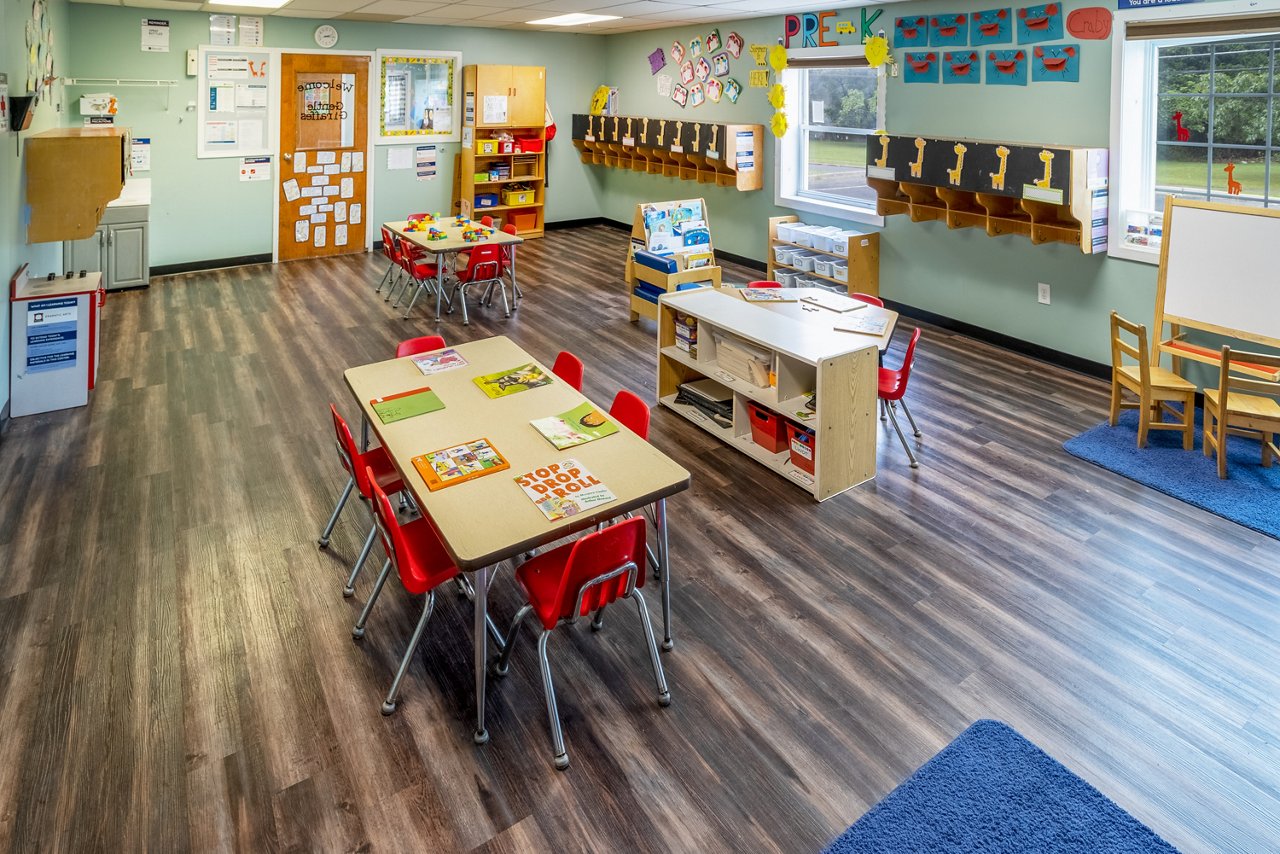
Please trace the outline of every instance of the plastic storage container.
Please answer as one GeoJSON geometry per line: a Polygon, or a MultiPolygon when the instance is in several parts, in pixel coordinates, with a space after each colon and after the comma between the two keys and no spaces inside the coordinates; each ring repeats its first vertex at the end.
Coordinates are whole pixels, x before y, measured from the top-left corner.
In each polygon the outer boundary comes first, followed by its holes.
{"type": "Polygon", "coordinates": [[[847,284],[849,280],[849,272],[847,263],[842,261],[837,261],[832,263],[832,277],[838,281],[847,284]]]}
{"type": "Polygon", "coordinates": [[[814,261],[819,257],[817,253],[809,252],[801,252],[793,255],[791,265],[803,272],[814,272],[814,261]]]}
{"type": "Polygon", "coordinates": [[[831,240],[831,251],[834,253],[847,256],[850,252],[850,244],[857,246],[860,239],[863,239],[867,237],[866,233],[854,230],[846,230],[837,235],[833,236],[831,240]]]}
{"type": "Polygon", "coordinates": [[[828,256],[819,256],[814,259],[813,266],[813,271],[819,275],[828,277],[833,276],[833,266],[835,259],[828,256]]]}
{"type": "Polygon", "coordinates": [[[794,251],[793,248],[786,246],[773,246],[774,259],[776,263],[785,264],[789,264],[794,251]]]}
{"type": "Polygon", "coordinates": [[[479,193],[475,195],[474,207],[479,208],[493,207],[498,205],[498,198],[497,194],[491,193],[479,193]]]}
{"type": "Polygon", "coordinates": [[[532,204],[535,200],[535,194],[533,190],[504,189],[501,194],[502,200],[504,205],[512,206],[528,204],[532,204]]]}
{"type": "Polygon", "coordinates": [[[789,455],[791,464],[811,475],[816,471],[814,465],[816,445],[815,434],[813,430],[799,426],[787,420],[785,426],[788,439],[789,455]]]}
{"type": "Polygon", "coordinates": [[[544,149],[544,144],[541,138],[516,138],[519,153],[541,153],[544,149]]]}
{"type": "Polygon", "coordinates": [[[786,288],[796,287],[796,281],[799,275],[793,271],[781,270],[775,270],[773,276],[774,280],[786,288]]]}
{"type": "Polygon", "coordinates": [[[793,222],[791,223],[780,223],[777,227],[777,235],[779,240],[790,242],[796,242],[794,235],[796,229],[806,227],[803,222],[793,222]]]}
{"type": "Polygon", "coordinates": [[[812,241],[811,245],[817,250],[825,252],[831,252],[833,240],[834,236],[840,234],[842,230],[838,227],[831,226],[817,228],[813,233],[812,241]]]}
{"type": "Polygon", "coordinates": [[[759,388],[767,388],[771,385],[773,373],[773,353],[745,340],[717,331],[713,333],[716,350],[716,358],[720,368],[732,375],[759,388]]]}
{"type": "Polygon", "coordinates": [[[509,223],[515,227],[519,231],[529,231],[537,228],[537,215],[536,211],[519,211],[508,214],[509,223]]]}
{"type": "Polygon", "coordinates": [[[752,402],[747,402],[747,408],[750,421],[753,441],[773,454],[777,454],[787,450],[788,442],[786,427],[786,421],[779,415],[752,402]]]}

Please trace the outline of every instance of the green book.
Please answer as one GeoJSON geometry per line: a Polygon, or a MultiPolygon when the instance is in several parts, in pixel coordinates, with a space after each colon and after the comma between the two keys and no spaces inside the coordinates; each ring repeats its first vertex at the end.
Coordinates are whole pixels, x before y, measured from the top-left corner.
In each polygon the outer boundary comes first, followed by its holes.
{"type": "Polygon", "coordinates": [[[618,427],[604,416],[591,403],[585,403],[558,415],[531,421],[532,426],[558,449],[563,449],[586,443],[618,432],[618,427]]]}
{"type": "Polygon", "coordinates": [[[376,398],[369,402],[383,424],[391,423],[412,417],[440,410],[446,408],[437,394],[428,387],[424,387],[381,398],[376,398]]]}
{"type": "Polygon", "coordinates": [[[534,363],[527,364],[492,374],[477,377],[473,380],[488,397],[497,398],[550,384],[552,380],[534,363]]]}

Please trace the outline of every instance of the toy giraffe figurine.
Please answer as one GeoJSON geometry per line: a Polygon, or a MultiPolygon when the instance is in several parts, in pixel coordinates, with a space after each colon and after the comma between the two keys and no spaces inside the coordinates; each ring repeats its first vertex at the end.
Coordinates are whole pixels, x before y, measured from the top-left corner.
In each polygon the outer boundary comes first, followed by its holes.
{"type": "Polygon", "coordinates": [[[882,132],[879,137],[881,148],[881,154],[875,161],[876,166],[882,168],[886,168],[890,138],[887,134],[882,132]]]}
{"type": "Polygon", "coordinates": [[[702,125],[700,122],[694,125],[694,133],[690,151],[697,152],[700,144],[700,133],[702,125]]]}
{"type": "Polygon", "coordinates": [[[640,140],[641,144],[647,144],[647,132],[650,119],[646,117],[641,120],[641,133],[640,140]]]}
{"type": "Polygon", "coordinates": [[[1188,129],[1182,125],[1183,112],[1178,111],[1173,113],[1172,117],[1176,126],[1177,141],[1181,142],[1185,142],[1189,141],[1190,134],[1188,129]]]}
{"type": "Polygon", "coordinates": [[[922,138],[917,138],[913,141],[917,150],[917,157],[915,161],[910,164],[910,176],[917,178],[922,177],[922,170],[924,153],[926,145],[926,141],[922,138]]]}
{"type": "Polygon", "coordinates": [[[991,182],[992,189],[1005,190],[1005,178],[1007,166],[1007,159],[1010,151],[1006,146],[1000,145],[994,150],[999,161],[999,168],[998,172],[989,173],[991,182]]]}
{"type": "Polygon", "coordinates": [[[1229,161],[1223,170],[1227,173],[1227,193],[1233,195],[1240,195],[1242,192],[1242,184],[1234,179],[1234,174],[1235,164],[1229,161]]]}
{"type": "Polygon", "coordinates": [[[956,166],[952,169],[947,169],[949,183],[955,186],[959,186],[961,182],[961,176],[965,154],[967,151],[967,147],[960,143],[955,143],[953,150],[957,156],[956,166]]]}
{"type": "Polygon", "coordinates": [[[1042,178],[1035,179],[1033,183],[1038,187],[1042,189],[1049,189],[1051,184],[1052,162],[1054,158],[1054,153],[1043,149],[1039,154],[1039,158],[1044,164],[1044,173],[1042,178]]]}

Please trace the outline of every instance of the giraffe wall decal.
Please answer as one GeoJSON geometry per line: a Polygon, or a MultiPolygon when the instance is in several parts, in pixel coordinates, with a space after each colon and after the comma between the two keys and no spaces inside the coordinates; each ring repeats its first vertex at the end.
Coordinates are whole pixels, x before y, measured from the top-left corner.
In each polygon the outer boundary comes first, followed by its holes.
{"type": "Polygon", "coordinates": [[[594,131],[594,115],[588,115],[588,127],[586,137],[587,141],[594,141],[595,132],[594,131]]]}
{"type": "Polygon", "coordinates": [[[627,120],[627,124],[626,128],[625,139],[633,139],[633,125],[632,127],[633,118],[628,116],[627,120]]]}
{"type": "Polygon", "coordinates": [[[694,132],[691,149],[695,154],[698,151],[700,143],[700,135],[702,124],[697,122],[694,126],[694,132]]]}
{"type": "Polygon", "coordinates": [[[650,119],[646,117],[642,119],[640,140],[641,144],[647,144],[647,136],[649,123],[650,119]]]}
{"type": "Polygon", "coordinates": [[[618,116],[614,116],[613,118],[612,141],[617,142],[618,140],[618,136],[619,122],[620,120],[618,116]]]}
{"type": "Polygon", "coordinates": [[[1183,115],[1182,111],[1178,111],[1173,113],[1172,117],[1176,126],[1176,131],[1177,141],[1182,142],[1188,142],[1190,137],[1189,130],[1182,123],[1183,115]]]}
{"type": "Polygon", "coordinates": [[[914,141],[915,146],[917,150],[917,157],[915,161],[910,164],[910,176],[917,178],[922,177],[922,170],[924,153],[926,145],[926,141],[922,138],[917,137],[914,141]]]}
{"type": "Polygon", "coordinates": [[[1045,167],[1043,177],[1035,179],[1033,183],[1038,187],[1042,189],[1050,189],[1052,170],[1052,163],[1055,155],[1052,151],[1042,150],[1039,154],[1039,159],[1043,162],[1045,167]]]}
{"type": "Polygon", "coordinates": [[[1223,170],[1227,173],[1227,193],[1233,195],[1240,195],[1242,192],[1242,184],[1238,181],[1234,179],[1234,174],[1235,164],[1229,161],[1223,170]]]}
{"type": "Polygon", "coordinates": [[[999,160],[999,168],[997,172],[989,173],[992,189],[1005,190],[1005,178],[1007,167],[1007,158],[1011,150],[1002,145],[995,148],[995,153],[999,160]]]}
{"type": "Polygon", "coordinates": [[[655,144],[659,147],[662,147],[667,123],[667,120],[659,120],[659,128],[658,137],[655,144]]]}
{"type": "Polygon", "coordinates": [[[965,154],[967,151],[967,147],[960,143],[956,143],[952,149],[957,154],[957,159],[955,167],[947,170],[949,183],[955,186],[959,186],[961,182],[961,176],[965,154]]]}
{"type": "Polygon", "coordinates": [[[717,147],[718,125],[711,125],[711,138],[709,146],[707,150],[708,154],[717,151],[717,147]]]}
{"type": "Polygon", "coordinates": [[[882,132],[879,136],[881,151],[880,157],[875,160],[875,165],[882,168],[886,167],[890,137],[886,134],[882,132]]]}

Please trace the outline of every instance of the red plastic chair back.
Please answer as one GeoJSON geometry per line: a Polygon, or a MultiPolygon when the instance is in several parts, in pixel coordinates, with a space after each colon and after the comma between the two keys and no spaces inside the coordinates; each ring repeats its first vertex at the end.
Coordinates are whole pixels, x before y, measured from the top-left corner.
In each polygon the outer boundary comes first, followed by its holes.
{"type": "MultiPolygon", "coordinates": [[[[371,502],[375,520],[385,552],[398,572],[402,584],[409,593],[418,594],[431,589],[441,580],[437,574],[429,574],[430,567],[425,566],[413,550],[387,495],[374,479],[372,469],[366,469],[366,476],[372,486],[371,502]]],[[[423,524],[430,524],[424,520],[423,524]]]]}
{"type": "Polygon", "coordinates": [[[395,238],[389,228],[385,226],[381,226],[382,248],[383,253],[392,263],[397,263],[395,238]]]}
{"type": "Polygon", "coordinates": [[[507,234],[514,236],[518,234],[516,227],[512,224],[507,224],[503,226],[502,231],[507,234]]]}
{"type": "MultiPolygon", "coordinates": [[[[512,251],[513,247],[510,245],[505,245],[501,247],[501,257],[504,271],[510,263],[512,258],[512,251]]],[[[502,232],[514,236],[518,233],[516,227],[511,224],[507,224],[502,227],[502,232]]]]}
{"type": "Polygon", "coordinates": [[[442,336],[438,335],[427,335],[404,340],[397,346],[396,357],[400,358],[443,349],[447,346],[442,336]]]}
{"type": "Polygon", "coordinates": [[[365,461],[368,455],[360,453],[347,423],[337,411],[332,403],[330,407],[336,435],[336,444],[341,463],[346,471],[355,477],[357,489],[367,498],[371,495],[370,488],[373,481],[367,476],[368,469],[365,461]]]}
{"type": "Polygon", "coordinates": [[[581,391],[584,379],[585,367],[583,362],[575,355],[568,351],[562,351],[558,355],[552,369],[553,373],[576,390],[581,391]]]}
{"type": "Polygon", "coordinates": [[[746,285],[747,288],[756,289],[765,289],[782,288],[781,284],[777,282],[769,280],[762,280],[750,282],[746,285]]]}
{"type": "Polygon", "coordinates": [[[470,252],[466,268],[457,274],[458,281],[471,283],[496,279],[501,275],[502,266],[500,247],[495,244],[483,244],[475,247],[470,252]]]}
{"type": "Polygon", "coordinates": [[[395,234],[396,256],[396,261],[404,270],[412,276],[411,261],[413,257],[413,247],[406,238],[395,234]]]}
{"type": "Polygon", "coordinates": [[[885,303],[880,298],[870,295],[862,293],[852,293],[848,295],[854,299],[867,303],[871,305],[883,308],[885,303]]]}
{"type": "Polygon", "coordinates": [[[900,400],[905,394],[913,366],[916,346],[921,336],[921,329],[917,328],[913,333],[906,350],[901,368],[894,370],[881,368],[881,377],[887,376],[893,380],[892,389],[886,392],[885,388],[888,384],[881,382],[880,398],[892,401],[900,400]]]}
{"type": "Polygon", "coordinates": [[[646,565],[646,519],[639,515],[580,538],[574,543],[559,585],[557,614],[560,619],[568,619],[586,615],[630,593],[631,589],[644,586],[646,565]],[[599,584],[591,582],[618,573],[599,584]]]}
{"type": "Polygon", "coordinates": [[[650,410],[647,404],[635,394],[625,389],[618,392],[610,408],[610,414],[613,418],[643,439],[648,440],[650,420],[650,410]]]}
{"type": "Polygon", "coordinates": [[[483,226],[493,228],[494,219],[490,216],[487,215],[480,218],[480,224],[483,226]]]}
{"type": "Polygon", "coordinates": [[[426,220],[432,218],[432,214],[428,213],[414,213],[407,216],[408,221],[415,221],[426,220]]]}

